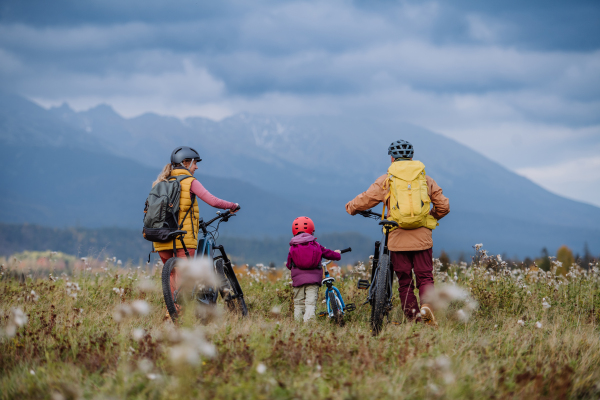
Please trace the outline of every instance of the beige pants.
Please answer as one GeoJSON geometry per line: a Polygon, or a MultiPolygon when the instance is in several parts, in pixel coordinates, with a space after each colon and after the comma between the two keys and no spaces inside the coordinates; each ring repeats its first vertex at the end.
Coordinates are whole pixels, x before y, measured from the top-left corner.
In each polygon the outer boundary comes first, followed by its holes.
{"type": "Polygon", "coordinates": [[[315,317],[316,306],[318,295],[319,287],[316,283],[293,288],[294,298],[294,318],[299,321],[302,320],[305,322],[315,317]]]}

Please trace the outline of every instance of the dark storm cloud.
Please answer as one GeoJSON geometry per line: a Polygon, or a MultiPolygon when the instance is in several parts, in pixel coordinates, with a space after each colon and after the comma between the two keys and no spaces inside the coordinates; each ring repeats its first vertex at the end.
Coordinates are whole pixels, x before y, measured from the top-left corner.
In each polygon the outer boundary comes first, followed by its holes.
{"type": "Polygon", "coordinates": [[[596,1],[505,0],[467,1],[430,1],[338,0],[318,1],[244,0],[222,1],[179,0],[175,2],[151,0],[5,0],[0,3],[0,90],[15,91],[49,107],[67,101],[78,110],[106,102],[128,117],[150,111],[181,117],[199,115],[217,119],[240,112],[280,115],[319,114],[341,114],[400,119],[444,133],[514,170],[519,168],[528,176],[557,185],[544,168],[556,159],[552,154],[558,147],[571,157],[586,158],[587,165],[597,165],[600,140],[600,4],[596,1]]]}
{"type": "MultiPolygon", "coordinates": [[[[439,43],[489,45],[505,44],[514,48],[537,40],[542,47],[548,30],[580,44],[579,35],[590,26],[577,22],[578,30],[561,29],[554,21],[564,15],[565,5],[549,3],[519,6],[514,2],[453,3],[393,2],[358,3],[355,8],[348,2],[309,3],[305,2],[253,2],[251,7],[245,2],[178,2],[176,8],[171,3],[152,1],[61,1],[49,3],[45,1],[10,1],[3,2],[0,32],[0,46],[6,53],[4,57],[17,59],[30,68],[18,72],[24,80],[28,69],[49,74],[53,71],[105,75],[115,71],[124,74],[140,71],[154,73],[181,69],[181,58],[190,58],[207,67],[211,74],[225,83],[229,93],[252,96],[275,91],[305,93],[352,93],[370,88],[378,84],[406,84],[418,89],[436,92],[479,93],[492,90],[517,90],[531,84],[532,74],[515,72],[513,68],[491,68],[468,54],[458,54],[455,60],[443,56],[447,69],[443,74],[434,66],[428,66],[424,59],[414,60],[415,48],[399,47],[393,44],[411,40],[443,47],[439,43]],[[537,34],[525,34],[532,24],[547,27],[537,34]]],[[[590,20],[589,3],[581,2],[570,6],[570,14],[579,15],[584,22],[590,20]]],[[[589,85],[571,91],[574,96],[591,89],[589,85]]],[[[430,63],[439,64],[439,55],[431,53],[430,63]]],[[[12,87],[19,84],[12,76],[12,87]]],[[[600,39],[590,31],[587,36],[600,39]]]]}

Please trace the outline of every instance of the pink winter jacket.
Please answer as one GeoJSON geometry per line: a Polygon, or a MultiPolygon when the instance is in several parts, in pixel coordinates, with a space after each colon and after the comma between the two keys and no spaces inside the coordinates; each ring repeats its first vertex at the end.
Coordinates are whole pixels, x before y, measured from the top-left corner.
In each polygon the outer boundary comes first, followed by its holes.
{"type": "Polygon", "coordinates": [[[287,268],[291,270],[292,282],[292,287],[297,287],[309,284],[316,284],[321,285],[322,277],[323,274],[320,262],[321,257],[330,260],[341,260],[341,254],[326,248],[316,242],[316,238],[307,233],[300,233],[291,239],[290,244],[290,250],[286,264],[287,268]],[[310,242],[315,241],[316,245],[320,248],[321,256],[317,264],[312,269],[301,269],[295,266],[292,253],[294,252],[298,258],[310,257],[310,255],[305,255],[299,252],[303,251],[301,246],[293,251],[292,245],[296,245],[310,242]]]}

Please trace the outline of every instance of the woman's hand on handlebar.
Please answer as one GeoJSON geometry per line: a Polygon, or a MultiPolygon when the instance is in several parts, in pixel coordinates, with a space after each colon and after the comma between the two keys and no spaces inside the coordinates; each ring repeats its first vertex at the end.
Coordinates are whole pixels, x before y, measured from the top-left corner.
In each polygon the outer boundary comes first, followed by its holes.
{"type": "Polygon", "coordinates": [[[234,208],[230,210],[231,214],[235,214],[236,212],[240,210],[241,207],[240,207],[238,203],[235,203],[235,207],[234,208]]]}

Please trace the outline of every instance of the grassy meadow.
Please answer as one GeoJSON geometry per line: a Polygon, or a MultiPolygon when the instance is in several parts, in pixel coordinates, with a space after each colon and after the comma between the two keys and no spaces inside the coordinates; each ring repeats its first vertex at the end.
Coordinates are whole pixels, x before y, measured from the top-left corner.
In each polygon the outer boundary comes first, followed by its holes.
{"type": "MultiPolygon", "coordinates": [[[[597,264],[585,269],[574,265],[566,275],[508,264],[479,250],[472,264],[451,265],[446,271],[436,262],[438,328],[403,321],[396,292],[391,317],[380,336],[372,336],[369,325],[370,307],[363,305],[367,292],[356,289],[357,278],[365,276],[365,265],[331,269],[347,302],[355,302],[357,310],[347,314],[343,328],[322,317],[305,324],[294,321],[289,272],[260,266],[236,268],[251,315],[243,319],[225,311],[222,303],[211,309],[188,307],[176,327],[167,317],[160,289],[160,266],[122,266],[113,261],[78,260],[65,263],[61,254],[47,253],[45,262],[4,259],[0,279],[0,399],[143,399],[220,398],[235,399],[365,399],[369,398],[420,399],[543,398],[547,399],[596,398],[600,397],[600,271],[597,264]]],[[[323,287],[320,292],[318,311],[324,310],[323,287]]],[[[562,267],[555,260],[552,270],[562,267]]]]}

